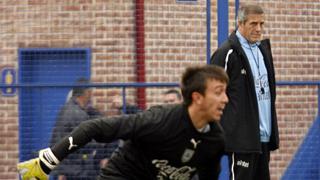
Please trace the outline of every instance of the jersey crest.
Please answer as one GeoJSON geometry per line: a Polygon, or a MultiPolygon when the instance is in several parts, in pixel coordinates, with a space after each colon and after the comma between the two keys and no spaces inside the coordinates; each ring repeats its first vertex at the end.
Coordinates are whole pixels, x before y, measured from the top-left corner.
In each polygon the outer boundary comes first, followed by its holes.
{"type": "Polygon", "coordinates": [[[194,150],[190,149],[185,149],[184,153],[182,154],[181,161],[183,163],[189,162],[193,156],[195,152],[194,150]]]}

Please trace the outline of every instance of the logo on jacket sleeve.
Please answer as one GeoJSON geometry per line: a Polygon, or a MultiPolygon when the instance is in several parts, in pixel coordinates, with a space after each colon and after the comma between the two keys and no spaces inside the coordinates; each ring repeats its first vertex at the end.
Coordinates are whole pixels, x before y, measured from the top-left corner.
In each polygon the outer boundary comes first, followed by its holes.
{"type": "Polygon", "coordinates": [[[73,137],[69,137],[68,139],[69,141],[69,145],[68,150],[70,150],[74,147],[77,147],[78,145],[73,144],[73,137]]]}
{"type": "Polygon", "coordinates": [[[243,67],[243,69],[241,69],[241,74],[246,75],[246,71],[243,67]]]}

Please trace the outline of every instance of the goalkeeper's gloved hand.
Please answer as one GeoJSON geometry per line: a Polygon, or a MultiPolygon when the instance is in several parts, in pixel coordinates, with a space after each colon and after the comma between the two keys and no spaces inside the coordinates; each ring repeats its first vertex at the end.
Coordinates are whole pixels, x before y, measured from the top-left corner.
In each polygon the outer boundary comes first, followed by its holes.
{"type": "Polygon", "coordinates": [[[39,158],[35,158],[18,164],[18,171],[21,176],[21,179],[24,180],[46,180],[48,179],[48,175],[41,169],[40,164],[40,160],[39,158]]]}
{"type": "Polygon", "coordinates": [[[48,179],[48,175],[52,169],[53,170],[59,163],[59,161],[52,152],[50,148],[46,148],[48,149],[44,149],[39,152],[39,158],[32,159],[24,162],[18,163],[17,168],[22,180],[46,180],[48,179]]]}

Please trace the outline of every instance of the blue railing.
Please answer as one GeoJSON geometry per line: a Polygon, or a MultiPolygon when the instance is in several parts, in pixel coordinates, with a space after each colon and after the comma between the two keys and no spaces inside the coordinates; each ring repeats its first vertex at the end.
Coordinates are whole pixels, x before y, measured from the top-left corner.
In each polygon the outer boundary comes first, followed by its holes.
{"type": "MultiPolygon", "coordinates": [[[[0,88],[29,88],[50,87],[85,87],[106,88],[122,88],[123,103],[124,102],[125,104],[126,98],[126,89],[129,88],[153,87],[178,87],[180,83],[93,83],[77,85],[72,84],[68,83],[50,84],[36,83],[38,84],[14,84],[12,85],[0,84],[0,88]]],[[[279,81],[278,83],[277,81],[277,86],[318,86],[318,115],[320,111],[320,81],[279,81]]]]}

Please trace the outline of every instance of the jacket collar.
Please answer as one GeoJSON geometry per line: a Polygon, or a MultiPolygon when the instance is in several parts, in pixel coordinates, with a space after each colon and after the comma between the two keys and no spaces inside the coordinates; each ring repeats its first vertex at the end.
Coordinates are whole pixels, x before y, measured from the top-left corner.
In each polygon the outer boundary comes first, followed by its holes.
{"type": "MultiPolygon", "coordinates": [[[[230,43],[231,41],[231,46],[232,46],[236,47],[234,48],[235,50],[241,47],[240,41],[239,40],[236,34],[236,31],[234,31],[230,34],[229,39],[230,43]]],[[[270,40],[268,39],[264,39],[260,41],[259,44],[259,45],[264,46],[266,46],[268,50],[269,48],[270,50],[270,40]]]]}
{"type": "Polygon", "coordinates": [[[255,47],[260,45],[262,43],[259,41],[257,42],[252,44],[248,42],[248,40],[244,37],[243,37],[241,33],[237,30],[236,33],[236,35],[241,45],[242,46],[248,49],[250,49],[250,47],[251,45],[251,48],[255,48],[255,47]]]}

